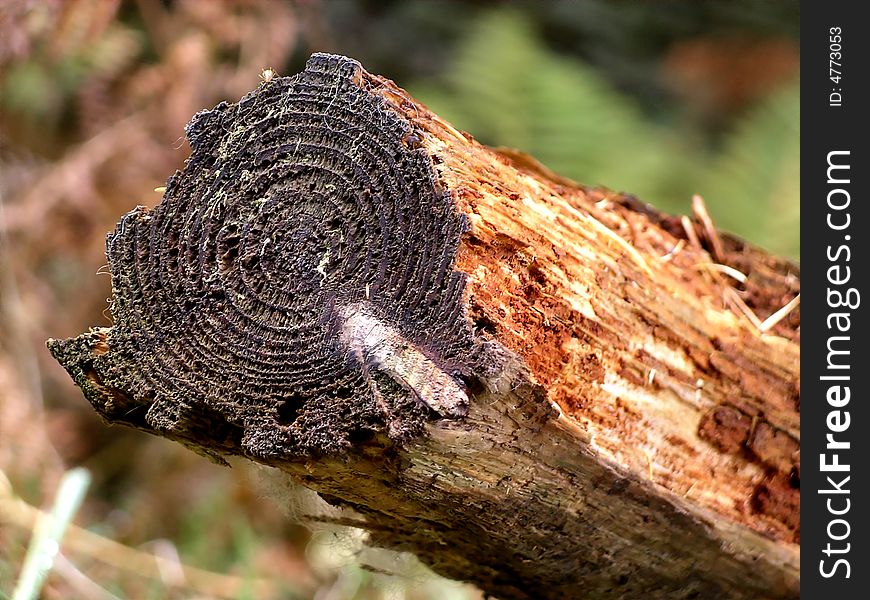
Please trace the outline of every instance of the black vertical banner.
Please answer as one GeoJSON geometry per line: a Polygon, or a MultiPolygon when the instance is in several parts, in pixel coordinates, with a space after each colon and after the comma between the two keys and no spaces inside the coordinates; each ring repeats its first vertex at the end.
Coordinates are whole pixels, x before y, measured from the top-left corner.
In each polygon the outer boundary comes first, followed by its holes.
{"type": "Polygon", "coordinates": [[[870,598],[870,531],[867,527],[870,490],[870,396],[870,355],[867,312],[870,308],[870,290],[867,285],[870,261],[870,212],[867,208],[870,171],[867,167],[870,130],[866,113],[870,108],[867,82],[870,59],[870,24],[863,16],[864,3],[845,0],[801,3],[801,165],[802,239],[801,250],[802,288],[801,516],[801,586],[803,598],[856,599],[870,598]]]}

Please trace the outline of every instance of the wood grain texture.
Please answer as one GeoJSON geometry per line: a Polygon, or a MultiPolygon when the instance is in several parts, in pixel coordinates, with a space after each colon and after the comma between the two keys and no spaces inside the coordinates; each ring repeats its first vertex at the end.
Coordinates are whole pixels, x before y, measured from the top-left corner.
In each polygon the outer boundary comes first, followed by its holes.
{"type": "Polygon", "coordinates": [[[112,327],[48,345],[103,418],[174,439],[217,460],[237,454],[284,470],[334,504],[359,512],[375,545],[413,552],[442,575],[470,581],[501,598],[790,598],[799,596],[799,308],[765,333],[752,320],[772,314],[799,293],[798,267],[710,229],[703,219],[683,220],[658,213],[630,196],[576,185],[517,152],[487,148],[443,121],[389,80],[367,73],[352,59],[319,54],[294,78],[273,78],[238,102],[196,114],[187,131],[193,152],[185,169],[169,179],[163,202],[153,210],[137,209],[124,217],[106,245],[113,280],[112,327]]]}

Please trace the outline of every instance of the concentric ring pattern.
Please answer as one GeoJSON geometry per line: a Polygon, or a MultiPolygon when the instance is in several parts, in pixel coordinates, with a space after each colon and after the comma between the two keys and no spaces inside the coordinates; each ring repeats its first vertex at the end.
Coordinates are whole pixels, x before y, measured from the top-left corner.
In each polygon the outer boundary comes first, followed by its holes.
{"type": "Polygon", "coordinates": [[[437,184],[429,155],[406,140],[413,139],[411,126],[366,89],[358,62],[342,57],[316,53],[299,76],[269,80],[235,104],[225,103],[196,115],[186,130],[193,151],[184,170],[171,177],[162,203],[153,210],[137,209],[125,216],[108,239],[107,252],[114,290],[109,351],[94,363],[104,382],[135,396],[143,425],[180,437],[203,415],[218,412],[228,421],[226,433],[243,453],[266,457],[277,453],[330,451],[365,438],[394,424],[433,415],[411,393],[348,345],[341,332],[349,311],[360,309],[445,372],[457,377],[469,368],[469,357],[477,352],[463,308],[464,277],[452,269],[464,220],[437,184]],[[114,365],[139,364],[135,373],[114,365]]]}

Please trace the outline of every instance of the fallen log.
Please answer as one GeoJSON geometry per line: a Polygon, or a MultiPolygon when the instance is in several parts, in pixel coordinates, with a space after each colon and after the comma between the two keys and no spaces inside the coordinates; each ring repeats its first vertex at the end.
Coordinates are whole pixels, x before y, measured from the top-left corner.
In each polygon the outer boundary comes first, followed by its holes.
{"type": "Polygon", "coordinates": [[[669,217],[627,195],[585,187],[557,176],[523,154],[486,148],[439,118],[389,80],[367,73],[352,59],[316,53],[295,78],[271,78],[238,102],[198,113],[185,130],[193,150],[185,169],[170,178],[160,206],[130,211],[107,238],[114,325],[47,345],[103,418],[178,441],[218,461],[237,455],[283,470],[331,503],[355,510],[373,545],[413,552],[440,574],[467,581],[500,598],[794,598],[799,594],[799,307],[799,268],[715,230],[699,201],[694,219],[669,217]]]}

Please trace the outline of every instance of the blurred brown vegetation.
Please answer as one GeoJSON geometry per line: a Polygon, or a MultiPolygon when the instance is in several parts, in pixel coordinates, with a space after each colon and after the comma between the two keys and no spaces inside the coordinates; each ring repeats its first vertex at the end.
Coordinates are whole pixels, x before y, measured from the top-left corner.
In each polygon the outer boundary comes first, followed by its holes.
{"type": "MultiPolygon", "coordinates": [[[[173,3],[100,1],[4,2],[0,15],[0,110],[2,193],[2,346],[0,350],[0,466],[16,494],[35,506],[46,505],[64,469],[71,464],[85,465],[94,476],[93,487],[78,520],[110,539],[147,553],[180,554],[183,562],[238,576],[238,590],[227,588],[220,594],[244,598],[245,582],[253,577],[273,580],[271,596],[308,596],[341,582],[335,573],[314,577],[303,553],[310,535],[270,501],[260,497],[245,465],[230,470],[219,468],[176,446],[132,432],[109,429],[96,419],[67,376],[53,365],[44,350],[45,338],[72,336],[92,325],[109,324],[106,310],[110,287],[104,266],[104,238],[122,214],[137,204],[155,205],[161,194],[151,191],[182,165],[189,151],[181,131],[194,112],[225,99],[236,99],[257,85],[259,71],[269,65],[283,65],[298,41],[299,16],[287,3],[256,0],[230,3],[190,0],[173,3]]],[[[210,587],[166,574],[157,576],[132,563],[127,571],[101,564],[106,547],[97,545],[69,557],[87,578],[57,570],[45,591],[45,598],[94,597],[87,579],[119,597],[201,597],[210,587]]],[[[0,539],[0,589],[9,592],[23,558],[29,532],[3,521],[0,539]]]]}
{"type": "MultiPolygon", "coordinates": [[[[66,465],[83,464],[94,474],[93,486],[77,521],[144,553],[180,553],[184,562],[237,576],[281,579],[286,588],[312,591],[317,588],[302,554],[307,534],[256,494],[242,469],[227,470],[207,465],[187,451],[132,433],[108,429],[95,418],[67,377],[54,366],[43,350],[46,337],[72,336],[92,325],[107,324],[108,277],[102,272],[105,233],[135,204],[154,205],[161,196],[151,191],[182,165],[188,151],[180,133],[192,114],[225,98],[236,98],[255,85],[262,66],[282,62],[296,42],[297,19],[288,4],[272,2],[220,3],[190,0],[167,7],[155,2],[121,3],[115,0],[28,2],[3,2],[0,11],[0,152],[2,252],[2,345],[0,353],[0,465],[16,494],[37,507],[46,505],[66,465]],[[185,541],[176,551],[169,539],[185,541]]],[[[128,571],[105,566],[99,556],[107,550],[100,545],[68,557],[86,577],[52,575],[44,594],[48,598],[94,598],[88,579],[119,597],[192,597],[205,591],[181,578],[146,576],[134,563],[128,571]]],[[[0,538],[0,589],[9,592],[22,560],[29,532],[3,522],[0,538]]]]}
{"type": "MultiPolygon", "coordinates": [[[[153,190],[184,164],[188,151],[182,128],[194,113],[225,99],[235,100],[257,85],[260,71],[268,66],[283,74],[297,70],[311,50],[346,52],[418,93],[440,110],[437,87],[449,90],[448,64],[460,67],[463,50],[480,32],[475,23],[502,4],[489,2],[371,2],[158,0],[0,0],[0,503],[18,497],[34,507],[47,507],[61,474],[72,465],[86,466],[95,478],[76,523],[130,548],[129,569],[105,561],[113,546],[91,540],[64,552],[64,560],[49,578],[43,598],[347,597],[474,597],[472,590],[410,579],[385,585],[354,564],[356,546],[337,532],[312,535],[259,493],[251,467],[220,468],[173,444],[136,433],[106,428],[44,349],[45,338],[73,336],[93,325],[108,325],[109,279],[105,271],[104,240],[121,215],[138,205],[153,206],[161,199],[153,190]],[[207,573],[160,572],[147,560],[152,553],[231,577],[228,581],[207,573]]],[[[781,14],[757,3],[754,23],[705,1],[690,15],[654,23],[645,44],[631,36],[639,25],[600,2],[576,3],[556,2],[544,9],[533,3],[517,3],[548,45],[539,59],[565,54],[585,59],[607,73],[614,88],[635,97],[653,121],[663,101],[684,104],[691,135],[715,141],[724,124],[795,77],[798,64],[795,30],[781,27],[781,14]],[[595,36],[610,42],[612,53],[596,56],[595,36]],[[702,36],[717,24],[729,35],[702,36]],[[656,60],[637,70],[640,55],[656,60]]],[[[0,509],[0,593],[10,593],[23,560],[30,529],[0,509]]],[[[503,143],[504,127],[495,126],[490,140],[481,121],[484,142],[503,143]]],[[[476,134],[474,119],[460,124],[476,134]]],[[[529,138],[527,149],[535,153],[535,138],[529,138]]],[[[396,562],[384,569],[403,570],[396,562]]],[[[585,181],[583,172],[568,174],[585,181]]]]}

